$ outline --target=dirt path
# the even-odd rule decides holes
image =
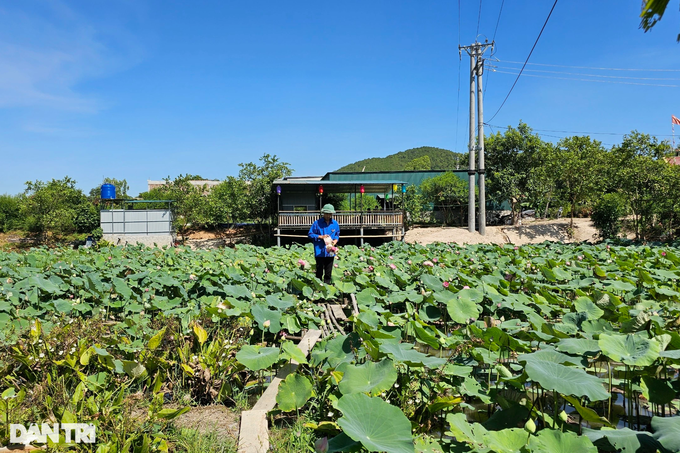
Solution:
[[[555,241],[567,243],[580,242],[595,242],[598,238],[598,232],[589,218],[574,219],[574,229],[572,237],[568,233],[570,219],[548,220],[537,220],[523,219],[523,224],[519,226],[486,226],[486,236],[481,236],[478,232],[470,233],[466,228],[444,227],[414,228],[406,233],[405,242],[410,243],[428,244],[435,242],[454,242],[460,244],[466,244],[488,243],[495,244],[512,243],[518,245],[548,241]]]

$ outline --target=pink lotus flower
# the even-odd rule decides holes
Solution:
[[[501,303],[497,303],[497,307],[500,308],[501,307]]]
[[[338,268],[338,264],[336,262],[334,265],[335,268]]]
[[[427,260],[422,263],[424,265],[422,266],[434,267],[434,265],[431,261]]]
[[[520,247],[516,246],[515,245],[514,250],[518,250],[519,248]]]
[[[319,439],[315,442],[315,452],[318,453],[327,453],[329,447],[328,442],[328,437],[324,437]]]
[[[265,273],[269,273],[270,271],[270,270],[266,268],[265,271]]]
[[[438,260],[436,257],[432,259],[433,263],[437,263],[438,261]]]
[[[146,287],[145,292],[149,292],[150,291],[148,287],[147,289]]]
[[[390,254],[389,259],[392,260],[393,258],[392,254],[391,256]]]
[[[444,287],[447,288],[449,287],[449,283],[448,281],[444,281],[443,284]]]
[[[408,259],[407,264],[411,265],[413,263],[411,262],[413,261],[409,260]]]
[[[305,260],[301,259],[299,259],[298,262],[299,265],[304,267],[305,266],[308,264]]]
[[[462,288],[465,289],[470,289],[470,287],[466,285]]]
[[[663,252],[662,250],[661,254],[662,256],[666,256],[666,252]]]
[[[368,266],[368,271],[371,272],[374,270],[374,267],[371,265]]]
[[[397,268],[396,265],[395,265],[392,263],[390,263],[389,267],[393,270],[395,270]]]

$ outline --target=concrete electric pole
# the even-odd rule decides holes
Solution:
[[[470,56],[470,96],[469,167],[468,171],[469,185],[468,228],[470,232],[475,232],[475,173],[478,173],[479,195],[479,234],[485,235],[486,218],[485,205],[486,201],[485,196],[484,140],[483,115],[483,94],[482,83],[484,62],[482,55],[489,46],[493,50],[494,42],[488,44],[487,40],[484,44],[476,42],[472,45],[459,47],[459,55],[464,49]],[[477,94],[477,140],[475,140],[475,90]],[[475,148],[477,148],[478,158],[478,168],[475,172]]]

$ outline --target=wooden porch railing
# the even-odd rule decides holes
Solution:
[[[373,211],[369,212],[347,211],[338,211],[333,217],[341,227],[385,228],[401,227],[403,223],[403,215],[401,211]],[[278,215],[278,225],[279,229],[297,229],[311,226],[321,215],[319,211],[280,211]]]

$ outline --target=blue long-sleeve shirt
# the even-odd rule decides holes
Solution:
[[[313,240],[315,257],[329,257],[335,255],[326,251],[326,245],[324,240],[318,236],[328,235],[335,241],[339,240],[340,227],[336,220],[332,219],[328,224],[324,218],[321,218],[313,223],[309,231],[308,236]]]

